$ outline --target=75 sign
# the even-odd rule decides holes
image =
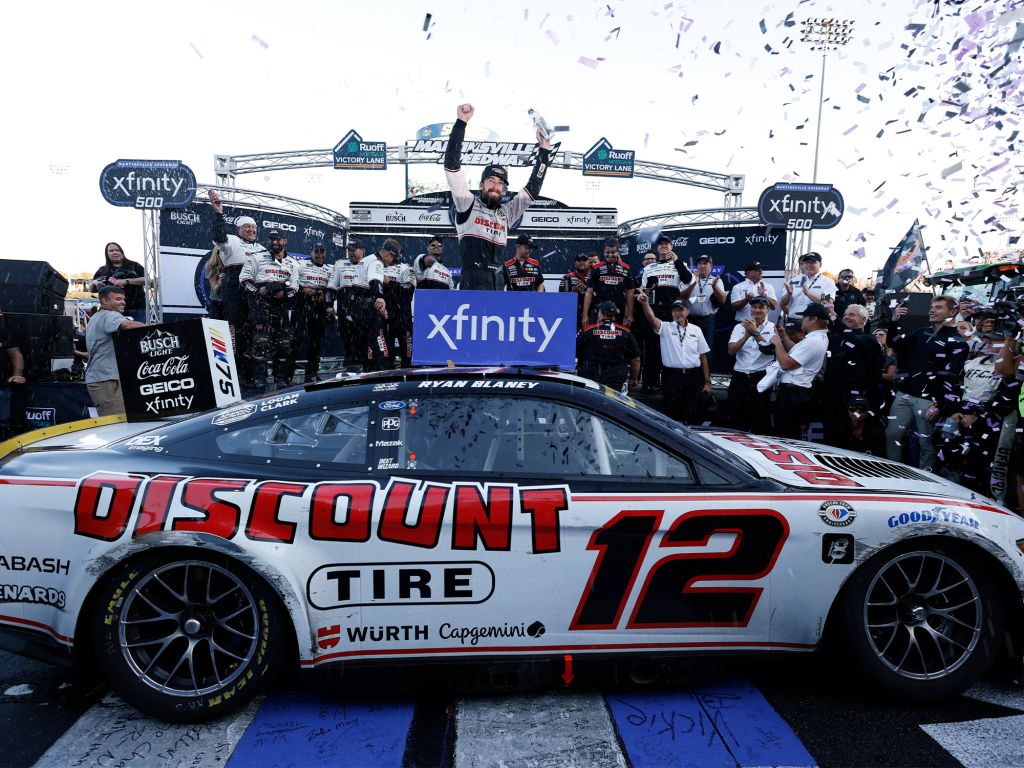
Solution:
[[[593,533],[586,548],[599,553],[569,629],[576,630],[616,629],[628,607],[627,629],[695,627],[746,627],[764,589],[759,586],[735,586],[736,581],[755,581],[769,575],[789,534],[788,522],[780,513],[769,509],[740,510],[696,510],[677,517],[656,546],[664,555],[644,568],[646,556],[663,517],[663,511],[623,511]],[[714,534],[730,534],[734,536],[728,551],[709,551],[709,543]],[[643,584],[631,606],[628,601],[638,580]],[[717,582],[730,582],[730,586],[713,585]]]

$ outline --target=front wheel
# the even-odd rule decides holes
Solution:
[[[98,666],[111,687],[133,706],[153,716],[175,722],[194,722],[223,716],[242,707],[271,682],[280,667],[285,649],[284,628],[274,594],[257,575],[228,559],[185,558],[180,551],[146,557],[121,567],[108,581],[100,598],[102,614],[94,633]]]
[[[959,694],[981,677],[996,656],[1004,622],[1004,609],[995,582],[987,569],[962,547],[938,542],[934,547],[922,548],[921,543],[884,552],[865,563],[851,579],[838,607],[838,640],[871,683],[905,702],[924,703]]]

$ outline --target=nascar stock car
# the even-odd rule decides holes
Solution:
[[[542,664],[574,655],[595,663],[637,663],[686,654],[807,652],[833,641],[871,683],[906,700],[926,701],[958,693],[976,680],[1009,645],[1011,659],[1022,607],[1024,521],[1002,507],[933,475],[873,457],[720,429],[689,429],[608,389],[570,375],[522,369],[452,369],[382,372],[275,394],[177,421],[69,427],[60,435],[35,434],[0,460],[0,514],[3,518],[0,564],[0,639],[5,649],[94,668],[128,701],[145,712],[176,722],[214,718],[242,706],[284,669],[322,669],[341,664],[420,661]]]

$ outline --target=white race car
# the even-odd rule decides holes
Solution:
[[[681,654],[807,652],[834,637],[870,682],[905,699],[924,701],[957,693],[981,677],[1021,622],[1024,522],[1008,510],[938,477],[892,462],[811,444],[715,429],[691,430],[591,382],[567,375],[511,369],[447,369],[381,373],[277,394],[176,422],[58,427],[59,434],[34,433],[0,460],[0,645],[50,660],[94,666],[123,698],[148,713],[176,722],[215,718],[245,704],[287,665],[314,670],[343,663],[428,661],[542,664],[566,659],[642,661]]]

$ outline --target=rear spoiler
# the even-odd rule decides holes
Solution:
[[[37,442],[53,437],[97,427],[126,422],[127,420],[124,414],[105,416],[75,421],[43,428],[19,435],[0,443],[0,460]]]

